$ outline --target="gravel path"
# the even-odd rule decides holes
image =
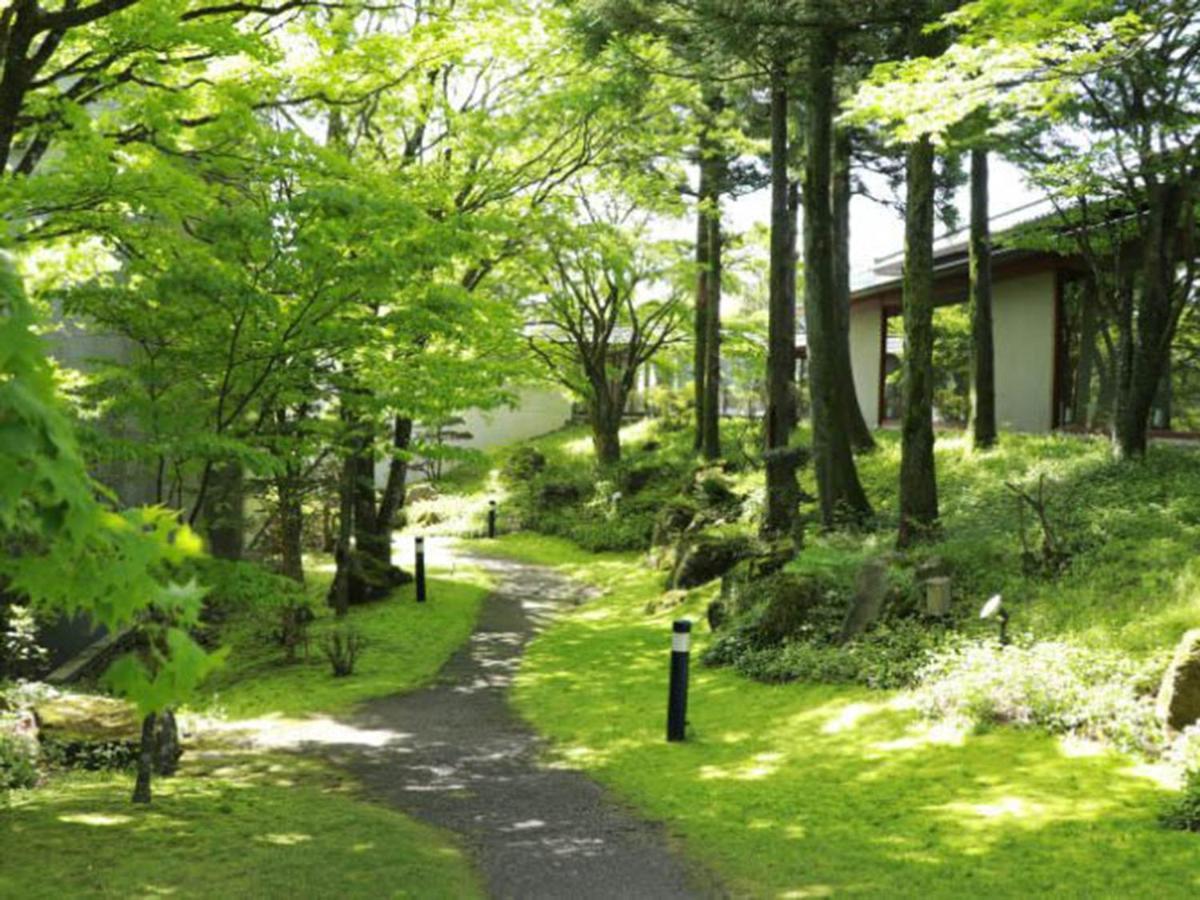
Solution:
[[[474,558],[463,560],[490,570],[499,586],[484,604],[477,629],[468,644],[449,660],[436,682],[423,690],[370,702],[350,724],[364,733],[391,736],[386,740],[332,747],[336,760],[362,781],[369,795],[421,820],[457,833],[483,875],[489,896],[500,898],[669,898],[717,896],[721,893],[709,876],[690,871],[670,849],[662,828],[641,820],[608,797],[603,789],[581,773],[544,767],[540,762],[541,739],[509,708],[507,693],[527,641],[560,609],[588,600],[588,589],[547,569],[492,559]]]

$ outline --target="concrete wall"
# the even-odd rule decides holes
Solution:
[[[994,285],[993,301],[997,418],[1000,429],[1029,432],[1049,432],[1052,427],[1055,339],[1055,274],[1051,271],[996,281]]]
[[[850,345],[851,365],[858,401],[868,426],[875,429],[879,424],[879,401],[882,312],[880,301],[872,300],[852,305],[850,312]]]

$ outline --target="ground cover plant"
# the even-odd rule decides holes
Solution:
[[[259,593],[238,599],[232,586],[223,593],[228,604],[213,640],[230,647],[229,662],[205,682],[199,705],[233,719],[275,714],[286,716],[346,712],[360,701],[410,690],[430,680],[471,633],[487,588],[486,579],[460,569],[452,580],[431,572],[428,584],[429,601],[421,605],[415,602],[415,584],[396,589],[386,599],[351,609],[346,618],[340,620],[322,598],[332,572],[315,571],[307,588],[298,595],[313,618],[307,629],[307,643],[290,661],[279,635],[279,611],[295,598],[294,589],[287,580],[261,574],[251,567],[249,579],[230,577],[228,582],[252,581]],[[327,640],[349,627],[358,635],[359,650],[352,676],[333,678],[324,651]],[[239,564],[237,571],[245,576],[247,564]]]
[[[73,896],[246,896],[269,897],[378,895],[382,885],[389,896],[452,898],[483,896],[469,864],[449,836],[357,798],[354,785],[330,770],[292,757],[219,754],[186,764],[178,776],[160,781],[154,805],[146,810],[129,807],[127,778],[111,773],[74,773],[57,777],[41,789],[15,792],[0,816],[0,842],[5,862],[0,869],[0,895],[42,898]],[[16,852],[18,848],[37,848],[37,852]]]
[[[553,758],[593,774],[648,816],[668,822],[692,857],[717,869],[738,893],[793,897],[845,893],[935,896],[1030,896],[1061,891],[1075,896],[1139,896],[1152,884],[1155,897],[1191,896],[1200,888],[1190,836],[1159,829],[1156,814],[1170,793],[1129,758],[1094,746],[1063,742],[1038,730],[997,729],[977,735],[929,723],[898,694],[843,686],[753,684],[729,669],[700,669],[692,676],[688,743],[670,746],[663,740],[670,619],[683,615],[698,619],[712,591],[697,591],[684,605],[646,614],[647,602],[661,593],[661,577],[632,554],[586,554],[562,540],[516,534],[499,541],[498,550],[535,560],[607,589],[605,596],[580,608],[534,641],[519,674],[515,697],[518,710],[554,741]],[[694,652],[702,652],[711,639],[701,627]]]

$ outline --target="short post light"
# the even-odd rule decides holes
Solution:
[[[1007,610],[1003,608],[1003,603],[1001,594],[996,594],[991,597],[981,609],[980,618],[984,620],[994,618],[998,619],[999,627],[999,641],[1002,646],[1007,646],[1009,642],[1007,628],[1010,616]]]
[[[416,536],[415,541],[415,571],[416,601],[423,604],[426,600],[425,545],[424,536]]]
[[[496,536],[497,508],[497,501],[493,499],[489,501],[489,507],[487,515],[487,537],[493,540]]]
[[[687,708],[690,641],[692,622],[685,619],[673,622],[669,688],[667,728],[667,741],[676,742],[685,740]]]

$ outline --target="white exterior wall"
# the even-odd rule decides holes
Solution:
[[[520,390],[515,408],[502,407],[491,411],[471,410],[461,415],[466,422],[462,429],[471,433],[474,437],[460,446],[482,449],[504,444],[509,444],[548,433],[566,425],[571,417],[571,403],[562,393],[552,388],[530,387]]]
[[[1051,271],[995,281],[993,299],[997,424],[1002,429],[1026,432],[1047,432],[1052,429],[1055,341],[1055,274]]]
[[[879,427],[879,402],[882,313],[881,303],[877,299],[852,305],[850,311],[850,351],[852,372],[858,401],[867,424],[871,429]]]

